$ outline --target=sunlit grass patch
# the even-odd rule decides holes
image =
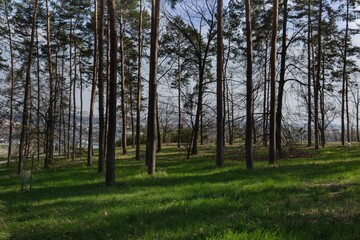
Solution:
[[[237,156],[237,151],[232,146],[226,153],[225,166],[221,168],[215,167],[215,151],[213,146],[200,147],[198,155],[186,160],[186,153],[171,145],[163,147],[163,151],[158,153],[157,176],[148,176],[143,160],[134,161],[134,149],[129,149],[129,154],[124,156],[119,150],[116,168],[117,184],[111,188],[105,188],[105,175],[97,173],[97,165],[85,167],[85,159],[78,161],[58,160],[48,169],[42,169],[40,162],[35,172],[32,192],[20,193],[19,177],[15,172],[15,168],[0,167],[0,180],[4,187],[0,189],[0,198],[6,202],[5,229],[15,239],[345,239],[360,239],[360,207],[360,172],[359,145],[348,148],[330,147],[316,152],[316,157],[291,158],[278,160],[276,167],[269,166],[263,159],[255,159],[255,170],[246,171],[244,161]]]

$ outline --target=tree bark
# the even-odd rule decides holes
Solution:
[[[152,0],[151,21],[151,44],[150,53],[149,86],[149,96],[148,115],[147,138],[146,160],[148,164],[148,175],[155,175],[156,157],[156,150],[155,146],[156,142],[156,105],[157,79],[158,57],[158,42],[159,20],[160,4],[160,0]]]
[[[143,20],[142,7],[142,0],[139,0],[139,15],[138,36],[138,64],[137,93],[137,97],[136,118],[136,156],[136,160],[140,160],[140,127],[141,121],[140,117],[141,109],[141,90],[142,88],[141,83],[142,71],[141,73],[142,61],[142,24]]]
[[[69,65],[69,89],[70,87],[69,92],[68,114],[67,138],[67,159],[70,159],[70,136],[71,120],[72,98],[71,99],[72,93],[72,30],[72,19],[70,22],[70,36],[69,43],[70,53],[69,58],[70,56]]]
[[[122,139],[121,143],[122,147],[122,151],[123,155],[127,155],[127,145],[126,132],[127,126],[126,128],[127,122],[127,117],[125,105],[125,73],[124,46],[124,36],[123,21],[123,17],[121,12],[120,19],[120,48],[121,68],[121,103],[122,123]]]
[[[74,162],[76,155],[76,113],[77,109],[76,104],[76,89],[77,71],[77,65],[76,61],[77,57],[77,45],[75,37],[74,40],[74,71],[73,86],[73,90],[72,94],[73,100],[73,123],[72,142],[72,159]]]
[[[12,152],[12,148],[13,130],[13,111],[14,97],[15,77],[15,71],[14,58],[13,49],[12,32],[10,24],[7,2],[6,0],[5,2],[6,6],[4,7],[6,8],[5,13],[6,17],[9,43],[10,53],[10,63],[11,79],[10,100],[10,107],[9,134],[9,140],[8,151],[7,166],[11,165],[10,164]]]
[[[349,0],[346,0],[346,17],[345,22],[346,20],[345,33],[344,45],[343,62],[343,72],[342,76],[343,80],[342,89],[342,98],[341,119],[341,139],[342,145],[345,145],[345,133],[347,136],[347,141],[350,142],[349,123],[348,99],[348,86],[347,65],[347,59],[348,43],[349,21]],[[345,123],[345,113],[346,114],[346,125]]]
[[[92,166],[93,162],[93,123],[94,107],[96,91],[97,63],[97,59],[98,55],[97,51],[98,47],[97,41],[98,33],[98,3],[97,5],[98,0],[94,0],[94,47],[93,58],[92,79],[91,95],[90,102],[89,122],[88,133],[88,138],[87,159],[87,166]],[[102,172],[103,170],[103,162],[98,161],[98,172]]]
[[[308,105],[308,116],[307,131],[308,131],[307,138],[308,146],[309,148],[312,144],[312,100],[311,102],[312,97],[311,88],[312,76],[312,72],[313,68],[312,67],[312,57],[311,59],[312,54],[311,53],[312,37],[311,31],[312,33],[311,18],[311,3],[310,5],[311,0],[308,0],[308,37],[307,41],[308,40],[307,44],[308,44],[307,48],[308,58]]]
[[[315,134],[315,149],[319,149],[319,96],[320,82],[321,70],[322,50],[322,26],[321,28],[322,20],[322,0],[320,0],[319,2],[319,6],[318,27],[318,44],[317,65],[317,70],[314,89],[314,114],[315,124],[314,128]]]
[[[222,14],[223,8],[223,0],[218,0],[217,3],[217,92],[216,90],[217,96],[217,128],[216,151],[216,167],[220,167],[224,165],[224,133],[223,110],[223,12]]]
[[[246,167],[249,171],[253,169],[253,144],[252,142],[254,125],[253,114],[253,84],[252,77],[253,71],[252,67],[253,61],[252,38],[251,17],[251,5],[250,0],[245,0],[246,22],[246,37],[247,47],[246,45],[247,51],[247,64],[246,75],[247,79],[246,84],[247,91],[246,92],[246,135],[245,143],[246,157]]]
[[[283,101],[285,82],[286,61],[287,53],[287,32],[288,10],[288,0],[284,0],[283,5],[283,10],[284,14],[283,18],[282,35],[282,42],[281,61],[279,85],[277,102],[276,123],[276,144],[277,152],[280,156],[282,153],[282,138],[281,134],[282,128],[282,113]]]
[[[47,39],[47,61],[48,63],[49,81],[50,97],[48,110],[47,115],[47,121],[46,142],[46,152],[44,162],[44,167],[47,168],[49,167],[49,163],[52,161],[53,155],[53,147],[54,131],[53,133],[54,125],[54,120],[53,115],[54,109],[54,105],[53,82],[53,72],[51,58],[51,38],[50,21],[50,17],[49,6],[48,0],[46,0],[46,5]]]
[[[117,37],[116,28],[115,5],[115,0],[107,0],[108,13],[110,20],[110,44],[111,48],[110,57],[110,75],[109,109],[109,124],[108,128],[112,130],[108,132],[107,146],[106,167],[106,186],[111,186],[115,184],[115,144],[116,122],[116,99],[117,77]]]
[[[103,79],[104,73],[104,39],[104,1],[102,0],[100,2],[98,20],[99,27],[98,38],[98,83],[99,113],[99,144],[98,167],[98,172],[101,172],[103,166],[105,154],[104,155],[105,149],[104,151],[105,145],[105,140],[104,105],[104,77]],[[110,64],[116,64],[118,61],[113,61],[115,62]],[[111,42],[114,39],[110,39]],[[110,15],[110,12],[107,13]]]
[[[30,44],[27,61],[27,66],[25,84],[25,90],[23,104],[23,113],[21,130],[19,150],[18,173],[20,174],[22,167],[24,148],[26,141],[28,133],[29,128],[28,123],[29,125],[29,105],[30,101],[31,81],[31,71],[32,57],[33,49],[35,34],[36,23],[38,11],[38,0],[35,0],[33,16],[32,21],[32,28],[31,33]]]
[[[278,21],[278,0],[273,0],[273,23],[272,30],[271,51],[270,60],[271,70],[271,78],[270,109],[270,136],[269,157],[269,164],[275,164],[276,158],[276,43],[277,39]]]

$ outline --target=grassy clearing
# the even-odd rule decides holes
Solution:
[[[147,175],[143,162],[135,161],[133,150],[126,156],[118,155],[117,168],[117,185],[109,189],[104,186],[104,174],[97,174],[96,163],[91,167],[85,167],[85,159],[69,162],[60,159],[49,169],[37,168],[34,175],[32,192],[19,193],[19,178],[12,169],[8,169],[4,166],[0,166],[0,198],[5,204],[5,230],[15,239],[260,239],[360,239],[360,146],[349,148],[332,147],[321,150],[311,158],[279,160],[276,167],[269,166],[266,161],[257,161],[253,172],[245,171],[244,163],[238,156],[242,150],[236,147],[226,149],[226,166],[222,168],[215,168],[214,148],[209,146],[203,147],[197,155],[186,161],[185,152],[170,146],[165,148],[158,156],[157,176],[151,177]]]

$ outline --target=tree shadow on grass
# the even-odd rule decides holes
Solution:
[[[283,239],[345,239],[357,239],[360,235],[360,230],[357,226],[360,222],[358,205],[344,207],[346,194],[345,188],[338,188],[338,194],[329,199],[328,194],[332,192],[327,186],[316,186],[312,188],[304,189],[294,186],[285,188],[277,187],[269,187],[265,189],[238,189],[234,186],[225,188],[215,186],[206,188],[199,192],[199,188],[194,187],[194,193],[175,188],[157,195],[150,191],[140,191],[133,195],[122,197],[120,192],[115,196],[111,196],[100,200],[95,198],[82,200],[78,198],[32,206],[31,212],[18,221],[24,221],[39,217],[45,224],[48,216],[50,223],[58,223],[44,228],[40,228],[33,232],[29,231],[32,225],[25,224],[23,235],[16,236],[17,239],[143,239],[206,239],[222,234],[229,229],[235,232],[253,231],[260,227],[270,232],[278,232]],[[359,189],[358,184],[349,187]]]

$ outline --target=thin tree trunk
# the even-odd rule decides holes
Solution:
[[[268,73],[267,69],[268,59],[268,40],[266,39],[264,66],[264,88],[263,111],[263,143],[264,147],[267,147],[268,145],[268,127],[267,129],[268,123],[268,93],[267,95],[268,89]]]
[[[117,37],[116,28],[115,5],[115,0],[108,0],[107,3],[108,9],[108,13],[110,20],[110,44],[111,48],[110,57],[110,78],[109,110],[109,123],[108,128],[112,130],[108,132],[107,146],[106,167],[106,186],[111,186],[115,184],[115,144],[116,122],[116,99],[117,77]]]
[[[270,136],[269,157],[269,164],[275,164],[276,158],[276,43],[277,39],[278,21],[278,0],[273,0],[273,24],[272,29],[271,52],[270,58],[271,72],[271,80],[270,109]]]
[[[246,45],[247,51],[247,68],[246,72],[247,78],[246,89],[247,87],[246,96],[246,137],[245,141],[246,157],[246,167],[249,171],[253,169],[253,148],[252,141],[254,125],[253,112],[253,83],[252,79],[253,71],[252,67],[253,61],[252,39],[251,16],[251,5],[250,0],[245,0],[246,16],[246,35],[247,47]]]
[[[178,76],[178,142],[177,147],[180,148],[181,144],[181,109],[181,60],[179,54],[178,57],[178,68],[177,72]],[[180,54],[180,45],[178,51]]]
[[[38,11],[38,0],[35,0],[33,17],[32,22],[32,28],[31,33],[30,44],[27,61],[27,65],[25,85],[25,89],[23,105],[23,113],[21,130],[19,150],[18,173],[20,174],[22,168],[22,164],[24,155],[24,148],[26,141],[28,133],[29,115],[30,91],[31,91],[31,68],[33,48],[34,43],[36,23]]]
[[[288,10],[288,0],[284,0],[283,5],[283,10],[284,14],[283,18],[282,35],[282,42],[281,61],[279,85],[278,95],[277,102],[276,123],[276,144],[277,152],[280,156],[282,153],[282,145],[281,147],[282,139],[281,133],[282,127],[282,116],[283,98],[284,94],[285,78],[286,65],[287,49],[287,32]]]
[[[350,126],[349,109],[348,90],[349,81],[348,83],[347,65],[347,58],[348,44],[349,38],[348,40],[349,28],[349,7],[350,1],[346,0],[346,21],[344,47],[343,66],[343,84],[344,82],[343,87],[343,96],[345,93],[345,98],[346,118],[346,122],[347,120],[346,127],[347,141],[351,143],[350,134]],[[343,105],[344,103],[344,96],[343,98]],[[342,112],[344,111],[342,108]],[[343,117],[343,112],[342,115]]]
[[[40,104],[41,98],[40,100],[41,94],[41,88],[40,69],[40,53],[38,35],[38,26],[36,29],[36,44],[37,62],[37,104],[37,126],[36,124],[37,130],[37,160],[39,163],[40,159],[40,134],[41,136],[40,129]]]
[[[107,27],[107,32],[106,36],[107,40],[106,59],[107,64],[106,65],[106,80],[105,78],[106,84],[106,99],[105,120],[104,127],[105,125],[104,142],[104,156],[107,156],[107,143],[109,128],[108,129],[109,123],[109,106],[110,86],[110,52],[111,48],[109,43],[110,41],[110,33],[109,22],[109,18],[107,18],[107,23],[106,21]]]
[[[87,166],[92,166],[93,162],[93,123],[94,107],[96,91],[97,65],[97,55],[98,55],[97,51],[98,43],[97,45],[98,31],[98,13],[97,15],[98,7],[98,3],[97,5],[98,0],[94,0],[94,47],[93,58],[92,79],[92,86],[91,90],[90,107],[89,117],[88,138],[87,159]],[[103,170],[103,162],[98,161],[98,172],[102,172]]]
[[[46,6],[47,38],[47,61],[48,63],[49,81],[50,97],[48,110],[47,115],[47,120],[46,141],[46,152],[44,162],[44,168],[48,168],[52,158],[53,158],[53,143],[54,135],[53,137],[54,132],[52,130],[54,129],[53,124],[54,124],[53,113],[54,108],[53,105],[54,101],[53,90],[53,72],[51,59],[52,55],[51,50],[51,38],[50,33],[51,35],[50,24],[50,17],[49,6],[48,0],[46,0]]]
[[[216,151],[216,167],[220,167],[224,165],[224,137],[223,106],[223,25],[222,27],[223,21],[223,13],[222,15],[223,7],[223,0],[217,0],[217,30],[218,28],[217,35],[217,91],[216,89],[217,97],[217,128]]]
[[[82,158],[82,143],[83,125],[83,82],[82,73],[81,62],[79,62],[79,68],[80,86],[80,117],[79,122],[80,120],[79,127],[79,142],[80,158]],[[79,61],[81,60],[79,56]]]
[[[315,133],[315,149],[319,149],[319,98],[320,80],[321,70],[322,50],[322,26],[321,28],[322,20],[322,0],[320,0],[319,3],[319,7],[318,28],[318,45],[317,66],[317,70],[314,94],[314,109],[315,125],[314,129]]]
[[[77,44],[75,38],[74,40],[74,69],[73,88],[73,119],[72,146],[72,159],[74,162],[76,155],[76,113],[77,115],[76,109],[77,111],[76,102],[76,89],[77,71],[77,65],[76,61],[77,57]]]
[[[142,72],[141,74],[142,60],[142,23],[143,19],[142,12],[142,0],[139,0],[139,15],[138,36],[138,65],[137,94],[137,98],[136,119],[136,160],[140,160],[140,123],[141,103],[141,88],[142,90],[141,82]]]
[[[324,149],[326,140],[325,137],[325,116],[326,118],[325,111],[325,74],[324,69],[325,63],[325,59],[323,56],[322,63],[323,65],[322,70],[323,68],[322,75],[322,86],[320,91],[321,93],[320,98],[320,102],[321,120],[322,118],[321,125],[321,129],[320,127],[321,133],[321,145]]]
[[[311,0],[308,0],[308,44],[307,48],[308,54],[308,124],[307,129],[308,132],[307,137],[308,146],[309,148],[312,144],[312,104],[311,97],[312,99],[311,86],[312,75],[311,73],[313,68],[312,67],[311,51],[312,39],[311,40],[312,33],[311,35],[312,30],[311,21],[311,3],[310,5]]]
[[[104,105],[104,81],[103,76],[104,64],[103,66],[104,60],[104,5],[104,1],[102,0],[100,2],[98,20],[99,27],[98,40],[98,92],[99,104],[98,102],[99,110],[99,143],[98,168],[98,172],[102,172],[103,164],[104,166],[105,148],[105,138]],[[115,61],[111,60],[113,62],[110,64],[115,64],[117,63],[116,59]],[[114,3],[109,3],[113,1],[108,1],[108,4],[116,4]],[[110,16],[110,11],[109,14]],[[116,34],[115,37],[116,39]],[[116,77],[116,72],[115,75]]]
[[[14,97],[15,77],[15,69],[14,60],[13,49],[12,32],[9,19],[7,1],[5,1],[6,7],[5,5],[6,10],[5,13],[6,17],[9,42],[10,53],[11,75],[11,79],[10,100],[10,110],[9,137],[9,141],[8,151],[7,166],[11,165],[10,164],[12,152],[13,129],[13,111]]]
[[[69,58],[70,56],[69,65],[69,89],[70,87],[69,94],[68,113],[67,139],[67,159],[70,159],[70,136],[71,120],[72,102],[72,61],[72,19],[70,22],[70,34],[69,45],[70,51]]]
[[[126,119],[125,98],[125,70],[124,47],[124,36],[123,21],[123,17],[121,13],[120,18],[120,48],[121,68],[121,102],[122,122],[122,142],[121,140],[123,155],[127,155],[127,146],[126,131],[126,127],[127,123]]]

